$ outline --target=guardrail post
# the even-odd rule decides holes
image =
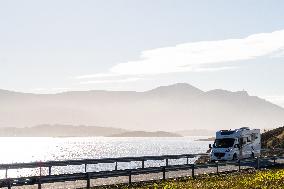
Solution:
[[[90,175],[91,174],[87,173],[87,189],[90,189]]]
[[[191,169],[192,167],[192,178],[195,178],[195,172],[194,174],[195,164],[192,164]]]
[[[166,160],[166,166],[168,166],[168,157]]]
[[[39,177],[38,184],[38,189],[41,189],[41,181]]]
[[[188,166],[189,162],[189,158],[187,157],[186,165],[187,164]]]
[[[260,165],[259,158],[258,156],[256,159],[256,169],[259,169]]]
[[[167,168],[163,167],[163,181],[165,181],[166,177],[166,169]]]
[[[42,176],[42,162],[40,160],[39,165],[39,176]]]
[[[241,160],[239,158],[238,162],[239,172],[241,171]]]
[[[119,170],[118,169],[118,164],[119,163],[115,162],[115,171]]]
[[[5,175],[6,180],[8,177],[8,168],[6,168]]]
[[[8,189],[11,189],[12,185],[11,187],[11,182],[9,178],[8,183]]]
[[[276,164],[276,155],[274,155],[273,158],[273,166],[277,165]]]
[[[51,166],[49,166],[49,177],[51,174]]]
[[[142,160],[142,169],[146,168],[145,167],[144,162],[145,164],[145,160]]]
[[[130,186],[132,182],[131,178],[132,180],[131,176],[132,178],[131,171],[130,169],[129,174],[129,184]]]
[[[87,164],[85,164],[85,174],[87,171]]]
[[[219,168],[218,161],[216,161],[216,164],[217,174],[219,174]]]

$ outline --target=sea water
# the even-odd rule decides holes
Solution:
[[[42,162],[52,160],[86,159],[94,159],[116,157],[130,157],[137,156],[160,155],[194,154],[199,153],[203,153],[207,152],[209,141],[198,141],[198,139],[208,137],[159,137],[155,138],[143,137],[136,138],[129,137],[125,138],[121,137],[73,137],[63,138],[41,137],[4,137],[0,139],[0,164],[10,163],[35,162]],[[15,177],[31,175],[48,174],[47,168],[42,168],[41,170],[37,169],[8,170],[8,177]],[[84,165],[80,165],[76,166],[56,167],[52,167],[52,174],[57,174],[79,172],[84,172]],[[102,164],[88,165],[87,171],[92,171],[113,170],[115,165],[111,163],[107,164]],[[118,163],[118,169],[124,169],[141,167],[141,162],[133,162],[129,163]],[[146,161],[144,166],[157,166],[164,165],[165,161]],[[181,159],[179,160],[169,160],[169,164],[184,164],[187,159]],[[4,170],[0,171],[0,178],[4,178],[6,174]],[[190,162],[194,161],[196,159],[190,159]]]

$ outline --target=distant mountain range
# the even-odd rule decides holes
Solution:
[[[10,127],[6,127],[0,128],[0,137],[172,137],[195,136],[209,136],[210,131],[202,130],[200,132],[197,130],[187,131],[183,134],[182,132],[173,133],[175,132],[155,131],[153,132],[149,131],[132,131],[123,129],[108,127],[91,126],[87,126],[79,125],[81,126],[66,125],[62,125],[58,124],[52,125],[44,124],[36,126],[20,128]]]
[[[109,127],[89,126],[79,125],[81,126],[65,125],[56,124],[54,125],[43,124],[37,126],[20,128],[10,127],[6,127],[0,128],[0,137],[95,137],[99,136],[108,137],[171,137],[194,136],[211,136],[209,133],[213,135],[211,131],[201,130],[195,130],[191,131],[181,132],[173,133],[175,132],[155,131],[154,132],[148,131],[136,131]]]
[[[216,132],[216,130],[199,129],[198,129],[194,129],[190,130],[184,130],[176,131],[175,133],[179,134],[183,136],[215,136]]]
[[[15,128],[11,127],[7,128],[0,128],[0,137],[92,137],[96,136],[115,137],[183,137],[181,135],[174,133],[159,131],[154,132],[138,131],[130,131],[123,129],[113,128],[109,127],[87,126],[83,126],[61,125],[58,124],[54,125],[50,125],[44,124],[46,125],[40,125],[32,127],[22,128]]]
[[[36,137],[34,136],[43,137],[83,137],[104,136],[114,135],[127,132],[129,131],[122,129],[108,127],[88,126],[81,126],[63,125],[55,124],[57,125],[53,125],[43,124],[45,125],[40,125],[31,127],[19,128],[12,127],[0,128],[0,137]]]
[[[201,129],[211,130],[236,128],[247,126],[261,128],[272,128],[284,124],[284,109],[263,99],[254,96],[250,96],[247,92],[243,91],[232,92],[224,90],[218,89],[205,92],[188,84],[180,83],[174,85],[158,87],[152,90],[143,92],[123,91],[73,91],[55,94],[33,94],[14,92],[4,90],[0,90],[0,127],[28,127],[45,123],[53,125],[55,124],[80,125],[96,125],[104,127],[119,128],[132,131],[142,130],[147,131],[183,131],[179,134],[186,133],[186,130]],[[117,133],[108,133],[111,135]]]

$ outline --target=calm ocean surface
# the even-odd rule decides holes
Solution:
[[[208,144],[211,142],[195,140],[208,137],[192,137],[170,138],[117,138],[99,137],[77,138],[79,137],[70,138],[28,137],[23,138],[15,137],[5,137],[0,139],[0,150],[1,148],[0,164],[8,163],[41,161],[56,160],[79,159],[94,158],[122,157],[135,156],[175,154],[198,153],[204,153],[208,148]],[[72,166],[68,167],[53,167],[52,172],[56,174],[62,173],[83,172],[85,168],[82,166]],[[34,174],[38,174],[39,170],[37,169],[25,169],[21,170],[9,170],[8,176],[13,177]],[[112,170],[115,166],[112,164],[99,164],[95,165],[88,165],[88,171]],[[130,163],[119,163],[117,168],[121,169],[140,167],[141,162],[134,162]],[[147,161],[144,166],[157,166],[162,165],[165,163],[156,161],[155,162]],[[181,159],[180,161],[173,160],[168,163],[178,164],[185,163],[186,160]],[[4,171],[0,171],[0,178],[3,178],[5,174]],[[48,170],[42,169],[42,174],[46,174]]]

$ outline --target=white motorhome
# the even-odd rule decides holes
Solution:
[[[239,159],[259,157],[260,155],[261,146],[261,142],[260,129],[250,129],[247,127],[243,127],[243,128],[232,130],[221,130],[216,132],[216,138],[212,147],[210,143],[209,147],[211,150],[210,157],[211,161],[222,160],[235,160]]]

